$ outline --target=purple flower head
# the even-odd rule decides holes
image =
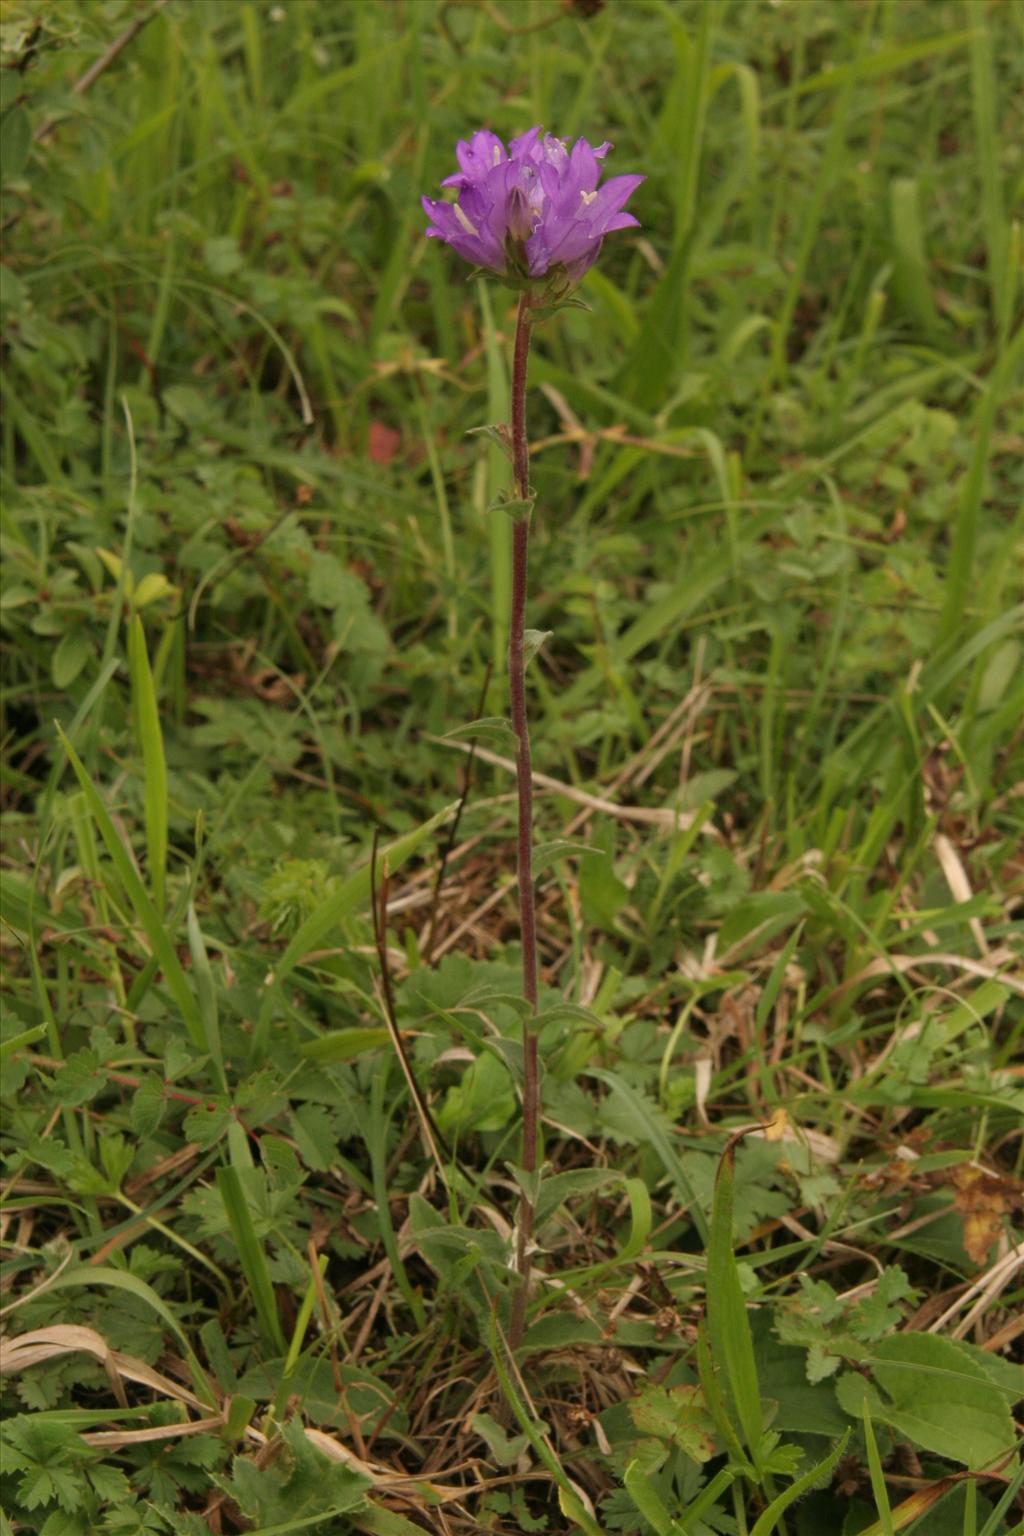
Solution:
[[[623,208],[644,177],[639,175],[615,176],[599,187],[601,163],[612,146],[606,142],[595,149],[582,137],[569,150],[566,144],[535,127],[506,145],[494,133],[482,129],[456,147],[459,170],[441,184],[459,189],[456,203],[421,199],[430,222],[426,235],[443,240],[476,266],[499,274],[517,286],[535,286],[535,280],[547,279],[546,286],[561,295],[577,284],[598,256],[605,234],[640,223]]]

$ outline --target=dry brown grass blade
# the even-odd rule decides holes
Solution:
[[[548,790],[589,809],[622,820],[676,831],[687,830],[695,819],[694,813],[668,807],[643,807],[623,806],[586,792],[543,773],[533,772],[534,788]],[[476,758],[511,774],[515,774],[516,768],[514,761],[477,745]],[[471,749],[466,743],[426,734],[425,739],[450,749],[467,752]]]
[[[1014,1275],[1024,1268],[1024,1241],[1002,1256],[946,1309],[927,1331],[934,1333],[940,1332],[965,1305],[977,1299],[966,1316],[952,1333],[953,1338],[964,1338],[977,1320],[1007,1286]]]
[[[125,1449],[137,1444],[185,1437],[207,1432],[215,1434],[224,1428],[223,1416],[217,1415],[198,1420],[193,1420],[176,1424],[156,1426],[138,1430],[99,1431],[83,1433],[80,1438],[88,1445],[115,1450]]]
[[[409,1474],[398,1473],[381,1465],[362,1461],[343,1444],[325,1431],[306,1426],[305,1433],[307,1440],[329,1459],[352,1467],[370,1478],[378,1489],[394,1492],[414,1493],[420,1489],[432,1499],[441,1502],[454,1502],[466,1497],[467,1489],[463,1487],[437,1484]],[[253,1432],[253,1438],[258,1437],[258,1432]]]
[[[162,1396],[174,1399],[203,1412],[206,1406],[188,1389],[157,1371],[142,1361],[112,1348],[96,1330],[80,1325],[62,1324],[39,1329],[14,1337],[0,1338],[0,1375],[12,1375],[48,1360],[78,1353],[87,1353],[119,1376],[148,1387]]]
[[[933,841],[933,847],[947,884],[956,902],[961,903],[970,901],[974,894],[964,866],[951,841],[943,833],[937,833]],[[982,957],[988,959],[989,947],[981,922],[976,916],[968,920],[968,925]]]
[[[916,955],[896,954],[876,958],[854,975],[843,982],[824,1000],[822,1007],[826,1008],[849,990],[865,981],[898,973],[902,974],[924,966],[944,966],[989,980],[996,980],[1024,997],[1024,980],[1020,975],[1002,967],[1012,965],[1017,958],[1007,946],[989,952],[988,963],[983,963],[962,955],[939,951],[931,951]]]

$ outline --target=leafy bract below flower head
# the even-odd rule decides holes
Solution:
[[[492,131],[480,130],[456,146],[460,170],[441,184],[459,189],[456,203],[421,199],[430,220],[426,235],[444,240],[473,265],[497,274],[514,287],[544,288],[549,298],[563,298],[597,259],[605,234],[639,224],[623,207],[645,178],[639,175],[617,176],[598,186],[603,160],[612,146],[606,142],[595,149],[582,137],[569,149],[565,143],[535,127],[506,145]]]

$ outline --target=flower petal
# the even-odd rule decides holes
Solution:
[[[633,175],[615,177],[601,185],[602,162],[612,147],[607,141],[595,146],[581,136],[570,146],[536,125],[510,141],[508,148],[490,129],[479,129],[456,147],[459,169],[441,183],[457,191],[456,203],[421,200],[430,221],[427,234],[451,245],[463,258],[511,277],[510,263],[519,271],[515,248],[524,249],[528,271],[539,281],[555,266],[563,267],[571,284],[577,282],[599,254],[604,234],[639,224],[623,208],[645,177]]]

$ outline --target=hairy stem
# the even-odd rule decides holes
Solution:
[[[529,1006],[523,1022],[523,1138],[521,1164],[526,1173],[536,1172],[539,1111],[539,1083],[536,1034],[533,1025],[538,995],[535,900],[532,866],[532,766],[526,709],[524,640],[530,517],[520,515],[513,525],[513,556],[509,656],[510,721],[517,740],[517,787],[518,809],[517,855],[524,996]],[[512,454],[516,496],[521,502],[529,499],[529,453],[525,419],[527,369],[531,327],[528,295],[520,296],[515,337],[511,393]],[[523,1192],[519,1203],[516,1261],[520,1281],[513,1302],[509,1339],[512,1350],[518,1347],[524,1334],[530,1275],[530,1253],[534,1215],[533,1202]]]

